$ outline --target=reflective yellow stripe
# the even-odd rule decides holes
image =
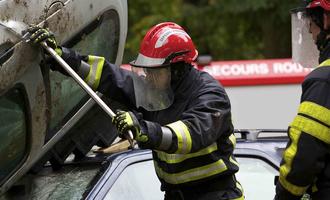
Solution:
[[[292,122],[290,126],[308,134],[309,134],[328,144],[330,144],[330,129],[322,124],[308,118],[299,115],[297,116],[296,116],[293,122]]]
[[[157,153],[158,158],[163,161],[170,164],[177,163],[179,163],[187,159],[191,158],[205,155],[209,154],[218,149],[216,143],[213,143],[213,144],[199,151],[194,153],[184,154],[168,154],[164,152],[160,151],[156,151]]]
[[[241,196],[241,197],[233,199],[228,199],[231,200],[244,200],[244,196]]]
[[[229,139],[231,142],[233,146],[234,149],[236,145],[236,138],[234,134],[231,134],[229,137]],[[229,160],[231,160],[229,161],[237,166],[239,166],[238,162],[232,157],[234,156],[230,156]]]
[[[326,66],[330,66],[330,59],[328,59],[324,61],[318,66],[321,67]]]
[[[306,102],[301,103],[300,107],[298,112],[312,117],[316,119],[329,126],[330,126],[330,110],[326,108],[315,103],[306,101]]]
[[[244,196],[241,196],[241,197],[233,199],[228,199],[231,200],[244,200]]]
[[[217,161],[208,165],[184,171],[185,172],[175,173],[171,174],[163,171],[160,167],[159,168],[156,162],[155,164],[155,168],[158,176],[163,179],[168,183],[173,184],[180,184],[192,181],[198,180],[218,174],[228,169],[222,159],[221,159]]]
[[[92,56],[88,56],[88,61],[87,63],[91,66],[90,69],[89,73],[85,80],[85,82],[95,90],[97,89],[99,85],[102,72],[105,59],[104,57]]]
[[[313,193],[318,191],[318,189],[315,183],[314,185],[313,183],[312,190]]]
[[[297,186],[289,182],[282,177],[280,176],[279,180],[282,186],[291,193],[297,196],[299,196],[303,195],[306,191],[308,187],[308,186],[305,187]]]
[[[232,143],[234,148],[235,148],[236,144],[236,138],[234,134],[231,134],[229,138],[231,142]]]
[[[244,195],[244,191],[240,183],[238,182],[236,182],[236,187],[241,191],[242,195],[243,196],[234,199],[228,199],[231,200],[244,200],[244,196],[243,193]]]
[[[289,147],[284,151],[283,157],[284,161],[284,165],[281,165],[280,170],[280,179],[279,177],[280,182],[285,189],[298,196],[303,194],[306,191],[307,187],[302,187],[296,186],[287,181],[286,178],[290,171],[292,166],[292,162],[297,152],[297,146],[299,138],[301,134],[301,131],[292,127],[291,127],[289,132],[289,136],[291,139],[291,143]]]
[[[90,67],[90,69],[89,73],[85,79],[85,81],[88,85],[89,84],[91,77],[91,73],[92,75],[91,70],[92,72],[92,67]],[[92,56],[88,56],[88,64],[91,66],[95,65],[93,64],[94,62],[94,57]]]
[[[188,153],[191,151],[192,141],[188,127],[181,121],[179,121],[166,125],[168,127],[176,134],[178,142],[178,148],[176,152],[174,153],[179,154],[183,154]]]
[[[231,160],[229,161],[237,166],[239,166],[239,163],[235,160],[234,160],[233,156],[230,156],[229,160]]]
[[[301,134],[302,133],[298,130],[294,128],[290,128],[289,136],[291,140],[291,143],[289,147],[284,151],[283,158],[285,162],[285,164],[280,167],[280,170],[281,176],[287,177],[286,176],[289,172],[291,169],[292,160],[296,154],[297,150],[297,146],[299,138]]]

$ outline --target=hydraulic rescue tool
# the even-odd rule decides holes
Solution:
[[[42,42],[41,44],[44,49],[58,62],[73,79],[80,85],[82,89],[84,89],[95,102],[112,118],[116,115],[115,114],[106,104],[89,86],[65,61],[56,53],[56,51],[49,47],[46,43],[47,42]],[[133,136],[132,132],[129,129],[128,134],[128,135],[124,136],[129,140],[132,148],[134,147],[133,140],[132,141]]]

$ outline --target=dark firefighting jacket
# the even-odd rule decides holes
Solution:
[[[132,75],[130,71],[121,69],[113,64],[109,63],[102,57],[91,56],[83,57],[74,52],[66,53],[62,56],[69,63],[74,65],[80,62],[80,59],[84,60],[91,68],[89,73],[85,80],[94,90],[98,90],[105,95],[128,106],[129,109],[133,109],[143,114],[143,119],[146,125],[147,131],[152,132],[155,126],[165,126],[171,129],[173,133],[170,148],[166,150],[157,150],[157,145],[162,139],[162,135],[152,134],[150,140],[155,140],[153,150],[154,165],[157,174],[162,184],[162,190],[167,190],[178,187],[194,185],[208,180],[215,179],[221,180],[222,177],[226,177],[234,175],[238,170],[238,164],[233,156],[233,152],[236,141],[233,131],[234,131],[231,119],[231,109],[228,97],[223,87],[207,73],[199,71],[194,68],[189,69],[184,76],[173,85],[174,97],[174,102],[169,108],[159,111],[147,111],[142,108],[136,108]],[[63,48],[64,52],[69,50]],[[79,69],[73,67],[76,71]]]
[[[277,195],[275,199],[292,200],[299,199],[306,192],[311,194],[312,199],[323,200],[330,199],[330,58],[330,54],[327,54],[321,61],[320,66],[313,70],[310,74],[306,76],[302,84],[302,91],[301,102],[296,116],[288,129],[289,142],[284,153],[280,168],[280,175],[276,190]]]

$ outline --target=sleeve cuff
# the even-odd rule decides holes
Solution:
[[[296,196],[292,194],[288,191],[281,185],[279,181],[278,180],[276,187],[276,195],[274,199],[277,200],[300,200],[301,198],[301,196]]]
[[[161,140],[161,126],[157,123],[144,120],[142,120],[140,121],[141,127],[141,131],[147,134],[149,139],[147,142],[139,142],[139,144],[140,148],[145,149],[156,149],[159,147]]]

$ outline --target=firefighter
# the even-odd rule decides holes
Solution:
[[[229,99],[223,87],[207,73],[199,71],[193,67],[192,63],[196,58],[198,53],[190,37],[181,26],[171,22],[163,22],[152,27],[146,34],[140,45],[140,50],[136,59],[130,63],[132,71],[124,70],[108,62],[103,57],[91,56],[83,56],[72,50],[57,46],[54,37],[48,30],[33,26],[28,29],[32,35],[30,38],[35,44],[45,40],[92,88],[111,98],[119,101],[126,105],[130,111],[117,111],[113,123],[121,136],[129,130],[133,132],[134,138],[141,149],[152,149],[155,170],[161,183],[161,190],[165,192],[165,200],[186,199],[232,199],[239,200],[244,199],[241,187],[234,174],[239,170],[238,164],[233,155],[233,151],[236,143],[231,117],[231,108]]]
[[[289,126],[288,131],[289,141],[284,152],[280,168],[280,176],[276,188],[275,200],[292,200],[299,199],[303,196],[310,197],[314,200],[323,200],[330,199],[330,2],[327,0],[310,0],[305,2],[303,7],[293,10],[292,14],[293,48],[293,59],[305,67],[311,67],[312,63],[316,63],[316,68],[309,74],[305,78],[302,84],[302,89],[301,102],[296,116],[293,121]]]

